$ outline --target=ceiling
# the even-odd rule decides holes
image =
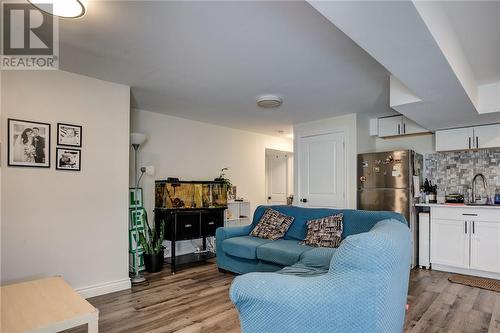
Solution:
[[[488,84],[500,81],[500,1],[444,1],[440,3],[447,15],[460,43],[478,84]]]
[[[495,10],[498,6],[490,6],[484,2],[471,1],[468,15],[452,24],[447,12],[448,3],[429,1],[310,1],[313,6],[386,68],[418,98],[416,102],[398,105],[393,108],[426,128],[431,130],[496,123],[500,123],[500,112],[478,114],[478,106],[484,100],[479,100],[478,92],[479,86],[475,76],[480,80],[495,80],[499,54],[497,49],[498,43],[494,46],[488,44],[498,39],[498,29],[493,28],[498,22],[493,22],[496,14],[484,14],[489,10]],[[470,29],[468,39],[475,39],[476,50],[470,41],[461,42],[467,28]],[[469,63],[472,59],[481,64],[471,69]],[[468,8],[455,5],[460,8],[461,15],[465,15]],[[492,89],[491,100],[500,102]],[[471,49],[470,59],[462,49]],[[484,20],[484,26],[480,28],[475,26]],[[450,14],[457,20],[459,15]]]
[[[60,21],[60,69],[131,86],[133,107],[190,119],[274,135],[280,130],[290,134],[293,124],[357,112],[371,112],[376,116],[390,113],[388,106],[389,72],[306,2],[298,1],[213,2],[129,1],[90,1],[88,13],[81,19]],[[256,97],[260,94],[279,94],[285,101],[279,109],[261,109],[256,106]]]

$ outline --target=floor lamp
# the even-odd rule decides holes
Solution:
[[[143,175],[145,171],[145,169],[143,173],[141,169],[141,175],[138,179],[137,174],[138,174],[137,165],[137,152],[141,144],[145,143],[146,137],[143,133],[130,133],[130,141],[132,146],[134,150],[134,180],[135,188],[134,192],[135,208],[135,218],[137,218],[138,210],[138,192],[139,182]],[[136,248],[134,252],[134,265],[135,275],[130,279],[133,284],[141,283],[146,281],[145,277],[140,274],[138,266],[138,249],[139,239],[138,235],[137,224],[135,220],[133,222],[134,227],[134,231],[137,238],[136,241]]]

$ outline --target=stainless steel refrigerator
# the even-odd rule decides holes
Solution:
[[[412,234],[412,267],[417,266],[418,244],[417,216],[415,206],[415,196],[418,196],[418,188],[422,181],[422,174],[423,156],[411,150],[400,150],[395,151],[359,154],[357,164],[358,183],[357,198],[357,208],[364,210],[391,211],[399,212],[406,218],[409,223]]]

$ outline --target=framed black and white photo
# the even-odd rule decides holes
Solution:
[[[61,123],[57,123],[57,143],[58,145],[78,147],[82,147],[82,126]]]
[[[77,149],[62,148],[58,147],[56,150],[56,169],[58,170],[81,171],[81,151]]]
[[[8,155],[8,166],[33,167],[50,168],[50,150],[51,144],[50,142],[51,124],[38,122],[15,119],[8,119],[8,141],[7,145]]]

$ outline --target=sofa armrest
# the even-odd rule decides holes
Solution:
[[[236,277],[230,289],[230,297],[240,314],[242,332],[246,333],[269,332],[283,333],[296,332],[307,332],[311,333],[328,332],[376,332],[377,310],[371,301],[375,296],[377,289],[370,288],[374,281],[368,276],[360,276],[354,272],[345,272],[338,274],[328,274],[316,277],[302,277],[272,273],[251,273]]]
[[[251,225],[245,225],[247,226],[229,227],[223,227],[217,228],[216,233],[216,239],[221,241],[230,238],[242,236],[249,235],[254,226]]]

